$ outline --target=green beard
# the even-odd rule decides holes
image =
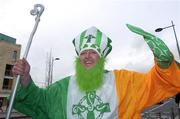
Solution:
[[[105,62],[105,58],[101,57],[103,58],[100,58],[96,65],[92,68],[90,69],[86,69],[80,62],[80,58],[76,58],[75,62],[76,64],[76,81],[81,91],[92,91],[96,90],[101,87],[102,83],[103,83],[104,69]]]

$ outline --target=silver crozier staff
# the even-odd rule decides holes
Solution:
[[[34,7],[34,9],[30,11],[31,15],[35,16],[36,14],[35,23],[33,30],[30,35],[25,51],[24,56],[23,54],[23,58],[24,58],[26,59],[31,45],[33,37],[37,29],[38,25],[40,21],[40,17],[42,14],[44,10],[44,6],[40,4],[35,4]],[[11,114],[12,108],[16,93],[17,88],[20,81],[20,75],[18,75],[17,78],[14,89],[12,93],[10,101],[7,112],[6,117],[6,119],[9,119]]]

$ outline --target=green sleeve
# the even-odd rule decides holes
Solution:
[[[163,41],[159,38],[147,32],[142,29],[135,26],[133,26],[129,24],[127,24],[127,27],[133,32],[143,36],[144,39],[152,51],[154,55],[155,59],[156,60],[159,67],[162,68],[168,68],[172,62],[173,60],[173,56],[169,49]]]
[[[63,79],[58,81],[55,83],[47,87],[46,89],[40,88],[34,84],[34,83],[31,79],[31,81],[27,87],[23,87],[20,85],[19,85],[14,103],[14,108],[18,111],[32,117],[34,119],[50,119],[48,118],[55,119],[66,119],[67,94],[69,81],[70,77],[67,77]]]
[[[32,80],[29,85],[26,87],[22,87],[20,84],[18,87],[16,97],[14,103],[14,108],[20,112],[32,117],[34,118],[32,119],[47,119],[47,108],[45,104],[46,104],[46,100],[45,89],[42,89],[36,86]]]

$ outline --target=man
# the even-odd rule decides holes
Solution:
[[[13,68],[13,75],[21,75],[21,80],[15,100],[14,108],[21,112],[33,117],[33,119],[140,119],[142,115],[140,115],[144,108],[148,107],[176,94],[180,91],[180,77],[177,65],[172,54],[162,40],[151,34],[137,27],[128,24],[127,27],[132,31],[143,36],[148,45],[154,54],[155,64],[148,73],[140,73],[132,71],[128,71],[123,69],[110,71],[104,70],[105,61],[106,57],[110,52],[112,48],[110,39],[98,29],[94,27],[89,28],[76,37],[73,41],[78,57],[76,59],[75,64],[76,72],[74,76],[67,77],[51,85],[45,89],[38,88],[33,82],[29,73],[30,67],[26,60],[24,59],[18,61]]]

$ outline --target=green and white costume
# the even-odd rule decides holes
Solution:
[[[115,84],[114,76],[112,72],[106,72],[104,76],[104,82],[101,88],[100,89],[96,91],[84,92],[83,93],[79,91],[79,88],[76,83],[75,77],[73,76],[69,82],[68,91],[69,91],[68,94],[67,99],[68,97],[67,106],[67,110],[69,110],[67,113],[67,115],[68,119],[103,119],[103,118],[107,119],[114,118],[112,119],[117,118],[118,113],[117,108],[117,98]],[[72,112],[70,111],[71,109],[72,111]]]
[[[75,78],[74,76],[68,77],[62,80],[57,82],[46,89],[39,89],[32,81],[26,88],[20,87],[19,87],[17,96],[18,102],[16,99],[15,102],[15,108],[18,108],[18,110],[28,115],[30,115],[34,117],[34,119],[89,119],[109,119],[111,118],[116,119],[118,115],[117,104],[118,103],[117,99],[114,76],[113,72],[110,72],[106,71],[104,77],[104,81],[103,85],[100,89],[96,91],[84,92],[79,91],[79,89],[76,83]]]
[[[127,25],[130,30],[143,36],[145,40],[153,52],[155,59],[155,64],[148,73],[145,74],[132,71],[123,70],[104,71],[104,78],[102,87],[95,91],[85,92],[81,92],[78,87],[76,83],[75,76],[70,76],[58,81],[47,88],[46,89],[42,89],[38,87],[31,81],[27,87],[19,86],[15,100],[14,108],[21,112],[33,117],[33,119],[140,119],[142,115],[140,115],[144,108],[151,105],[158,103],[164,99],[172,96],[179,92],[180,92],[180,71],[171,53],[168,48],[163,42],[162,40],[156,37],[151,34],[146,32],[139,28],[131,25]],[[93,27],[83,32],[77,37],[73,41],[76,51],[78,55],[85,49],[92,49],[99,53],[99,56],[106,57],[111,50],[111,40],[107,37],[104,34],[94,27]]]

